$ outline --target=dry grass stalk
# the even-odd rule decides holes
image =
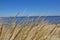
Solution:
[[[17,36],[21,33],[24,27],[22,24],[19,30],[15,36],[14,36],[13,40],[15,40]]]
[[[54,30],[54,31],[50,36],[49,40],[51,40],[51,39],[56,32],[57,29]]]
[[[49,34],[43,39],[46,40],[49,35],[51,35],[51,33],[55,30],[56,26],[49,32]]]
[[[11,34],[10,38],[8,39],[10,40],[13,35],[14,32],[16,27],[17,27],[17,23],[14,28],[12,30],[10,34]]]
[[[0,29],[0,37],[3,31],[4,26],[3,23]]]

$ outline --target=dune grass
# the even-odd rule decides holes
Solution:
[[[0,30],[0,40],[59,40],[59,37],[56,35],[59,35],[60,36],[60,34],[58,34],[58,32],[57,33],[59,26],[58,28],[59,25],[54,24],[42,23],[44,22],[40,23],[36,25],[33,23],[31,23],[27,26],[23,24],[19,25],[20,24],[15,24],[13,28],[12,26],[11,30],[10,27],[6,27],[5,29],[4,24],[1,25]],[[18,28],[18,26],[19,26],[19,27]],[[55,37],[54,38],[54,36],[55,36]]]
[[[29,21],[28,24],[29,25],[25,25],[24,21],[22,24],[15,24],[17,23],[14,24],[15,19],[17,15],[16,15],[12,21],[11,20],[11,25],[7,27],[6,28],[4,24],[1,24],[0,31],[0,40],[60,40],[60,24],[55,25],[57,24],[51,24],[47,22],[45,22],[42,20],[38,23],[37,24],[32,22],[33,21]]]

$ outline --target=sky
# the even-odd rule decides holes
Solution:
[[[20,14],[17,16],[60,16],[60,0],[0,0],[0,17],[14,16],[18,13]]]

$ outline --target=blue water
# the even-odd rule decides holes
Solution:
[[[28,16],[21,16],[23,17],[19,17],[13,18],[15,17],[8,17],[10,18],[6,17],[0,17],[0,22],[9,23],[13,22],[11,21],[14,20],[14,22],[19,23],[25,22],[26,23],[29,21],[27,20],[31,20],[33,22],[38,22],[42,19],[44,19],[44,21],[48,21],[50,23],[59,24],[60,22],[60,16],[40,16],[42,17],[38,16],[32,16],[26,17]]]

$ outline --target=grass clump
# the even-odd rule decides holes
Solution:
[[[39,24],[32,23],[34,22],[29,22],[28,25],[25,25],[24,21],[22,24],[17,24],[13,25],[13,23],[11,26],[5,27],[4,28],[4,24],[1,25],[0,30],[0,40],[60,40],[60,38],[59,37],[60,35],[60,34],[58,34],[59,28],[59,25],[54,24],[50,24],[47,22],[42,21],[42,22],[37,23]],[[56,36],[58,35],[59,35],[59,36]],[[14,26],[14,27],[13,28],[13,26]]]

